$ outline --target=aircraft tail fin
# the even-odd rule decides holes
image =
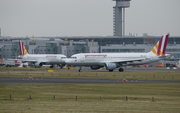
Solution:
[[[21,56],[23,56],[28,55],[27,51],[22,41],[20,39],[19,43]]]
[[[151,51],[152,53],[158,56],[165,56],[165,53],[168,39],[169,35],[170,34],[166,34],[165,36],[164,34],[154,47]]]

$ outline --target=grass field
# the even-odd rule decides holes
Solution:
[[[172,113],[176,113],[180,112],[180,84],[106,84],[102,85],[96,84],[89,85],[81,84],[62,84],[60,85],[0,85],[0,112],[14,113],[15,112],[19,113],[20,112],[41,112],[45,113],[54,112],[54,113],[59,112],[79,113],[80,112],[84,113],[85,112],[105,112],[109,113],[114,112],[137,113]],[[180,81],[180,74],[177,72],[125,72],[121,73],[117,72],[70,72],[48,73],[47,70],[49,69],[39,69],[44,72],[37,73],[32,71],[40,71],[37,69],[29,69],[7,68],[0,68],[0,71],[5,71],[5,73],[0,73],[0,78],[27,78],[30,76],[34,78],[72,78],[95,79],[110,79],[119,80],[125,78],[129,80],[151,80],[174,81]],[[20,71],[18,73],[13,71]],[[126,97],[129,99],[126,101]],[[77,100],[75,99],[77,95]],[[154,101],[151,99],[154,98]],[[31,71],[27,72],[24,71]]]
[[[168,85],[150,85],[138,84],[134,85],[130,84],[102,85],[75,85],[65,84],[63,85],[43,85],[11,86],[0,86],[0,112],[41,112],[45,113],[50,112],[105,112],[130,112],[145,113],[143,112],[152,113],[150,112],[157,113],[161,112],[166,113],[173,112],[175,113],[180,112],[180,84]],[[125,100],[126,96],[128,97],[128,101]],[[154,97],[154,102],[152,101],[152,97]],[[9,98],[11,93],[11,99]],[[31,100],[29,95],[31,95]],[[55,99],[53,98],[55,94]],[[75,99],[77,95],[77,100]],[[100,99],[101,96],[101,101]]]

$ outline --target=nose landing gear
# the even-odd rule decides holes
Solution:
[[[81,68],[83,67],[80,67],[78,71],[81,72],[83,70]]]
[[[77,71],[81,72],[83,70],[80,69]]]

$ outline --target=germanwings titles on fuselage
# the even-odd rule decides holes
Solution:
[[[167,39],[168,41],[169,34],[165,34],[167,35],[163,35],[162,37],[157,43],[151,51],[147,53],[83,53],[72,55],[71,58],[70,58],[66,60],[66,64],[76,66],[80,66],[79,72],[81,71],[81,67],[84,66],[90,66],[92,70],[93,69],[98,69],[102,67],[106,67],[107,70],[112,71],[116,68],[120,67],[119,68],[119,72],[123,72],[123,68],[121,68],[122,66],[135,65],[147,64],[149,63],[156,62],[156,61],[170,57],[170,55],[169,54],[165,54],[167,43]]]

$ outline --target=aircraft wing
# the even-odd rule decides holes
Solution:
[[[112,63],[117,63],[121,64],[129,62],[137,61],[141,61],[146,59],[148,58],[139,58],[135,59],[123,59],[112,61],[108,61]],[[106,62],[107,64],[107,61]]]
[[[26,62],[35,64],[36,63],[49,64],[60,64],[58,62],[46,60],[22,60],[22,62]],[[63,62],[62,61],[62,63],[63,63]]]
[[[33,63],[39,62],[46,63],[49,61],[42,60],[44,61],[38,60],[22,60],[22,62],[26,62]]]
[[[17,61],[22,59],[6,59],[9,61]]]

